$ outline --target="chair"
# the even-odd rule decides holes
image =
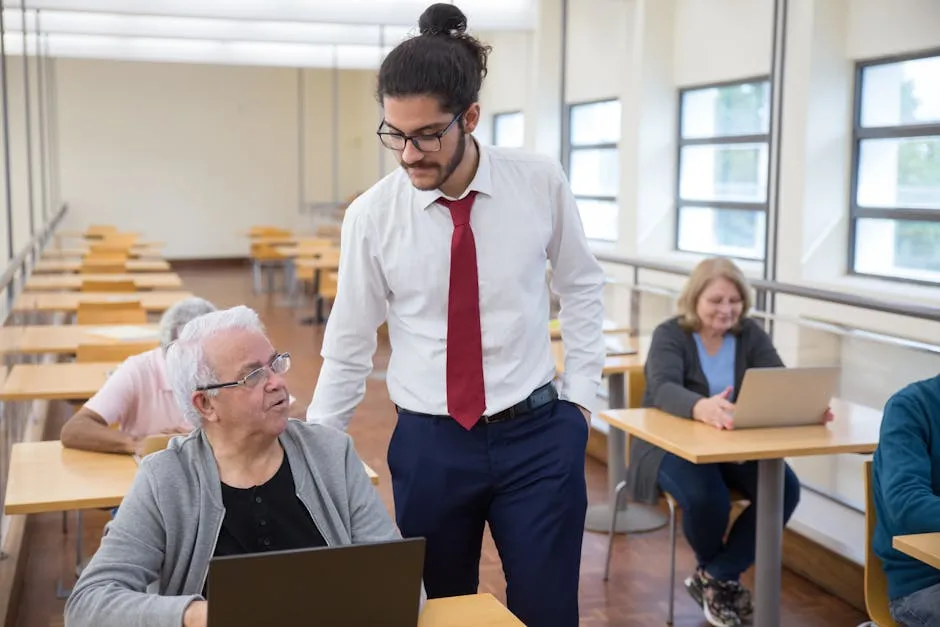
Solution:
[[[81,363],[96,362],[121,362],[132,356],[151,350],[159,346],[159,341],[146,341],[144,342],[119,342],[111,344],[78,344],[76,356],[76,361]]]
[[[147,314],[139,301],[122,301],[120,302],[79,302],[77,310],[77,324],[97,325],[104,324],[147,324]]]
[[[132,243],[112,242],[109,240],[105,240],[101,243],[92,244],[89,248],[88,256],[111,255],[120,255],[129,256]]]
[[[866,496],[865,524],[866,532],[866,541],[864,575],[864,592],[866,607],[871,622],[866,624],[876,627],[899,627],[890,614],[886,577],[880,559],[873,549],[873,540],[877,519],[873,495],[872,461],[868,460],[864,465],[864,480]]]
[[[251,246],[251,255],[253,275],[253,290],[256,294],[262,291],[262,274],[265,269],[268,271],[268,291],[271,292],[274,288],[274,276],[273,271],[277,268],[284,268],[285,257],[278,252],[273,245],[262,243],[253,243]]]
[[[125,293],[138,291],[136,284],[133,280],[105,280],[83,279],[81,285],[80,291],[85,292],[116,292]]]
[[[663,495],[667,503],[669,510],[670,569],[669,584],[669,597],[666,624],[672,626],[674,617],[676,562],[676,544],[677,540],[676,513],[679,504],[671,494],[664,492]],[[608,582],[612,553],[612,548],[620,505],[625,499],[627,482],[623,480],[616,486],[610,526],[604,580]],[[730,499],[732,503],[749,502],[748,496],[736,490],[730,490]]]
[[[91,238],[100,239],[110,234],[117,234],[117,228],[112,225],[90,225],[85,232],[85,237],[91,239]]]

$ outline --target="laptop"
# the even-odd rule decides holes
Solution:
[[[838,388],[840,373],[839,367],[774,367],[770,368],[753,368],[746,370],[735,404],[734,415],[734,429],[798,426],[820,424],[823,416]]]
[[[208,581],[208,627],[308,627],[312,625],[343,627],[378,625],[389,627],[415,627],[418,621],[425,548],[425,538],[413,538],[386,542],[215,557],[210,562]]]

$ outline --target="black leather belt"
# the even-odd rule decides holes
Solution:
[[[488,424],[506,421],[526,415],[558,399],[557,391],[553,383],[549,382],[534,391],[525,399],[516,404],[493,415],[481,417],[480,422]],[[432,415],[415,412],[396,406],[398,413],[405,412],[420,416],[437,417]]]

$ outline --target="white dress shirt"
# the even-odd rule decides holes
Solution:
[[[553,269],[551,289],[561,298],[560,322],[565,351],[565,372],[559,383],[559,396],[591,410],[600,385],[605,349],[602,329],[604,273],[588,246],[575,200],[561,166],[552,159],[515,150],[481,146],[478,170],[467,191],[478,192],[470,215],[478,265],[486,415],[493,415],[521,401],[555,376],[548,326],[549,294],[546,282],[546,260]],[[356,199],[347,209],[342,229],[337,295],[328,320],[321,353],[324,361],[306,419],[345,429],[364,393],[377,343],[377,328],[387,319],[391,353],[386,379],[391,400],[402,409],[434,415],[447,415],[446,382],[447,322],[452,222],[448,209],[436,202],[442,192],[416,190],[403,170],[398,168]]]

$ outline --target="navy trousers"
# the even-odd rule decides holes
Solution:
[[[426,537],[424,581],[429,598],[477,593],[484,524],[488,522],[507,578],[507,606],[528,627],[573,627],[578,625],[578,592],[580,561],[587,501],[584,467],[588,425],[577,405],[559,399],[523,417],[492,424],[479,423],[468,432],[449,416],[434,417],[401,411],[388,450],[397,522],[404,537]]]
[[[675,498],[682,510],[682,526],[684,534],[696,555],[699,568],[704,568],[713,578],[724,581],[738,581],[740,577],[755,561],[756,543],[756,505],[758,477],[758,462],[734,463],[694,464],[667,452],[662,461],[659,472],[659,485]],[[786,464],[784,483],[784,525],[788,521],[798,504],[800,493],[799,481],[792,469]],[[739,516],[725,538],[731,507],[729,489],[740,490],[751,503]]]

